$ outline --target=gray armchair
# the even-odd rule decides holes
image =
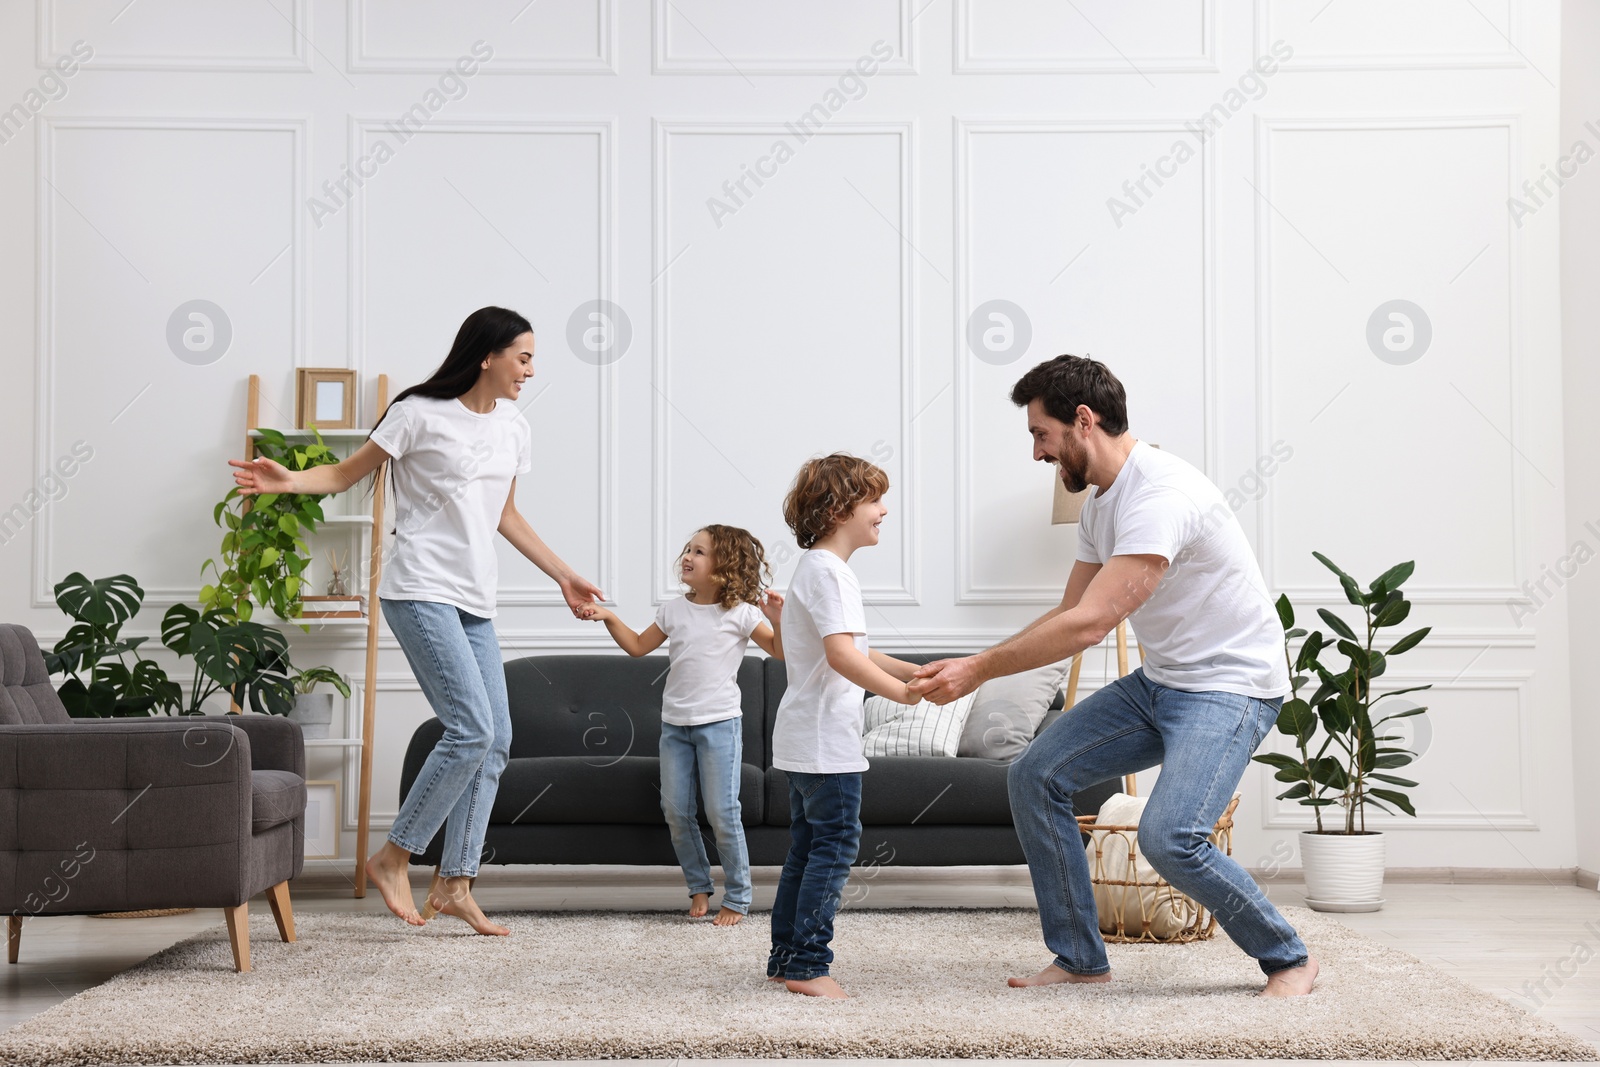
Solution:
[[[265,891],[283,941],[295,939],[287,882],[302,871],[306,798],[304,745],[299,726],[287,719],[238,715],[135,719],[71,719],[57,696],[39,646],[27,627],[0,623],[0,908],[8,913],[8,958],[17,963],[23,919],[28,917],[173,907],[224,908],[237,971],[250,971],[247,902]]]

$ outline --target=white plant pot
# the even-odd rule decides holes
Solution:
[[[1337,834],[1321,834],[1304,830],[1300,835],[1301,858],[1306,887],[1306,904],[1315,910],[1334,912],[1366,912],[1380,910],[1383,904],[1382,889],[1386,863],[1386,836],[1380,832],[1353,835]]]
[[[300,724],[305,739],[324,739],[330,736],[333,713],[333,693],[328,693],[298,694],[289,715],[290,719]]]

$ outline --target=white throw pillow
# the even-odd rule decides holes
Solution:
[[[1069,658],[1043,667],[985,681],[977,689],[973,708],[966,723],[958,748],[958,755],[1011,761],[1016,759],[1032,742],[1052,703],[1064,685],[1071,663]]]
[[[974,692],[943,706],[925,700],[913,706],[900,704],[878,695],[869,695],[865,702],[863,728],[863,756],[910,756],[955,757],[963,728],[975,700]]]
[[[1093,888],[1102,933],[1117,933],[1117,919],[1120,912],[1124,934],[1137,937],[1145,930],[1156,939],[1171,939],[1194,922],[1197,911],[1196,903],[1167,884],[1156,885],[1159,876],[1139,849],[1130,864],[1128,838],[1133,835],[1111,831],[1092,834],[1086,849],[1091,871],[1103,880],[1137,882],[1138,886],[1095,884]],[[1103,803],[1094,821],[1099,826],[1138,826],[1148,798],[1116,793]]]

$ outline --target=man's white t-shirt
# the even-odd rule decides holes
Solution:
[[[701,604],[679,597],[662,604],[657,611],[654,622],[669,638],[669,668],[663,696],[662,721],[673,725],[692,726],[722,721],[742,715],[740,690],[736,678],[752,632],[765,620],[762,611],[753,605],[742,601],[727,609],[716,603]]]
[[[1086,498],[1080,519],[1077,559],[1103,565],[1116,555],[1158,554],[1171,564],[1148,600],[1128,618],[1143,649],[1145,675],[1158,685],[1189,692],[1219,691],[1267,699],[1287,696],[1290,691],[1283,631],[1260,569],[1239,522],[1220,491],[1204,474],[1177,456],[1138,441],[1111,486]]]
[[[809,549],[801,555],[787,592],[782,616],[783,646],[788,684],[777,710],[772,740],[774,768],[816,774],[863,772],[870,767],[862,752],[863,689],[837,672],[827,662],[823,639],[830,634],[849,633],[863,655],[868,651],[862,593],[856,575],[842,559],[826,549]]]
[[[513,402],[502,397],[490,413],[474,413],[459,398],[443,399],[410,396],[392,405],[370,438],[392,458],[396,540],[385,562],[379,588],[379,598],[418,600],[451,604],[480,617],[495,617],[498,570],[495,539],[514,476],[531,470],[531,431]]]

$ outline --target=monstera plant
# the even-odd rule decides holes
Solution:
[[[138,649],[147,637],[122,637],[119,630],[139,612],[146,593],[131,576],[124,574],[93,580],[75,571],[53,587],[57,606],[74,621],[65,635],[45,657],[50,674],[68,676],[57,692],[68,713],[76,717],[134,717],[174,711],[181,705],[181,689],[156,662],[139,656]]]
[[[212,609],[202,612],[187,604],[177,604],[168,609],[162,620],[162,642],[179,656],[191,658],[194,664],[193,682],[187,703],[180,711],[184,714],[201,714],[204,702],[215,693],[226,692],[240,709],[249,708],[262,713],[288,715],[294,703],[294,669],[290,661],[286,635],[269,625],[237,619],[226,609]]]

